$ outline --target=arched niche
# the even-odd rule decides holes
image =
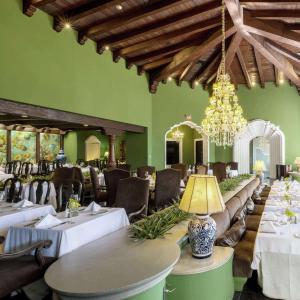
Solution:
[[[270,177],[275,179],[276,175],[276,164],[285,164],[285,138],[284,133],[280,130],[279,126],[277,126],[268,121],[258,119],[250,122],[248,124],[245,131],[235,137],[233,151],[233,157],[234,161],[238,162],[239,173],[249,173],[250,169],[250,143],[254,138],[259,137],[263,137],[267,139],[270,143]]]
[[[87,161],[91,160],[98,159],[100,158],[101,150],[101,143],[97,137],[93,135],[90,135],[85,141],[85,160]]]
[[[203,164],[205,164],[207,165],[209,161],[209,140],[208,138],[203,132],[200,125],[198,125],[195,123],[191,121],[188,120],[174,125],[167,130],[165,134],[165,140],[164,144],[165,152],[164,158],[165,162],[165,166],[167,166],[166,158],[167,156],[166,142],[168,139],[168,134],[178,127],[185,125],[196,131],[202,136],[203,144]]]

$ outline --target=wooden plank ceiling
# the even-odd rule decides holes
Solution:
[[[175,80],[178,85],[187,80],[192,88],[201,84],[205,89],[214,82],[221,57],[221,0],[61,0],[23,0],[23,12],[30,18],[38,8],[53,16],[53,29],[59,32],[72,29],[78,31],[78,43],[84,45],[89,38],[97,44],[97,51],[100,55],[105,51],[111,51],[113,60],[117,62],[121,58],[125,59],[127,69],[136,66],[138,74],[148,73],[150,91],[154,94],[160,82],[165,83],[169,80]],[[225,0],[227,10],[226,21],[226,40],[227,56],[226,67],[235,85],[245,84],[250,88],[256,85],[264,87],[266,82],[274,82],[277,86],[287,80],[300,91],[300,1],[278,1],[274,0],[264,1],[259,0],[251,1]]]

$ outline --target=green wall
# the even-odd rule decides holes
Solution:
[[[0,35],[1,39],[0,58],[1,75],[0,80],[0,97],[17,101],[70,111],[103,118],[125,122],[144,126],[148,128],[147,147],[142,154],[145,160],[150,159],[151,141],[151,113],[152,109],[151,102],[151,95],[148,91],[148,85],[146,76],[137,76],[135,66],[130,70],[126,69],[123,60],[116,64],[112,62],[111,53],[107,52],[100,56],[95,52],[95,43],[88,41],[83,47],[76,42],[77,36],[73,30],[64,30],[59,34],[52,29],[52,18],[38,9],[31,19],[22,13],[22,0],[0,0]],[[138,145],[140,137],[136,135],[130,140],[133,144],[136,136]]]
[[[200,124],[204,116],[204,110],[208,103],[208,92],[202,90],[200,86],[193,90],[184,82],[181,87],[177,87],[173,81],[160,85],[155,95],[149,94],[146,76],[137,76],[135,67],[130,70],[126,69],[122,60],[116,64],[112,62],[111,53],[107,52],[100,56],[95,51],[95,44],[89,40],[83,47],[76,42],[76,33],[72,30],[64,30],[59,34],[52,29],[52,18],[39,10],[30,18],[22,14],[22,0],[1,0],[0,5],[0,34],[1,38],[0,57],[1,76],[0,81],[0,97],[27,103],[34,104],[145,126],[147,129],[145,134],[126,134],[128,162],[134,166],[148,163],[154,165],[159,169],[164,167],[164,139],[165,133],[173,125],[185,120],[184,114],[191,114],[194,122]],[[295,88],[287,85],[277,88],[272,84],[267,84],[265,90],[257,87],[250,90],[243,86],[239,87],[238,94],[247,119],[251,120],[259,118],[270,121],[282,129],[286,138],[286,163],[292,163],[295,157],[300,155],[299,131],[300,127],[300,98]],[[232,159],[232,150],[210,145],[210,161],[227,161]],[[82,147],[74,147],[73,142],[81,142],[74,136],[70,134],[66,139],[66,152],[71,160],[76,160],[77,156],[82,154]]]

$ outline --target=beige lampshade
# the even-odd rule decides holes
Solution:
[[[300,157],[296,157],[294,162],[296,165],[300,165]]]
[[[266,170],[264,161],[260,160],[256,160],[258,161],[255,161],[255,163],[253,167],[253,170],[256,172],[262,172]]]
[[[224,211],[225,206],[219,187],[217,180],[215,176],[201,175],[195,175],[190,176],[183,196],[179,206],[181,210],[192,213],[207,215]]]

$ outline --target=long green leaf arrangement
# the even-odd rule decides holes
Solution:
[[[151,215],[146,217],[130,226],[130,231],[131,237],[137,240],[163,238],[171,228],[182,221],[186,220],[192,216],[192,215],[183,211],[179,209],[179,204],[174,202],[173,205],[165,209],[159,211]],[[223,196],[227,192],[234,190],[242,181],[249,179],[253,175],[247,174],[243,174],[233,178],[227,179],[220,183],[220,189]]]

